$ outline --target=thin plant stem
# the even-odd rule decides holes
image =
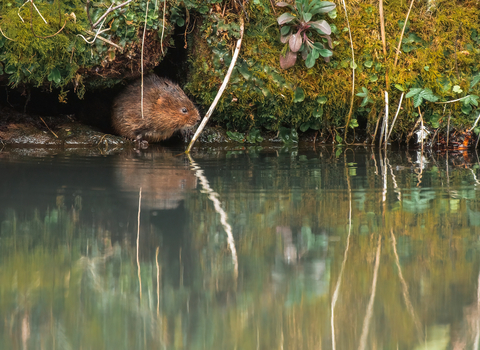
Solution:
[[[137,219],[137,230],[136,251],[136,255],[137,271],[139,283],[139,298],[141,301],[142,297],[142,290],[141,273],[141,269],[139,259],[139,249],[140,229],[141,205],[142,195],[142,187],[140,187],[139,192],[138,212]]]
[[[128,4],[134,0],[129,0],[125,2],[114,7],[113,6],[112,8],[113,4],[109,7],[105,13],[93,24],[93,28],[95,28],[109,13],[127,5]]]
[[[399,112],[401,108],[402,103],[404,95],[404,92],[402,92],[399,103],[396,113],[391,125],[390,130],[387,137],[387,142],[393,130],[393,128],[395,124],[397,118],[399,114]]]
[[[389,104],[388,93],[387,91],[383,92],[385,93],[385,126],[384,130],[385,134],[384,144],[385,148],[387,147],[388,133],[388,126],[389,108]]]
[[[479,115],[475,121],[474,125],[468,130],[470,132],[475,128],[480,118],[480,113]]]
[[[332,298],[331,307],[331,326],[332,346],[332,350],[336,350],[335,329],[335,312],[334,314],[336,304],[338,300],[340,287],[341,285],[342,279],[346,264],[349,249],[351,232],[352,224],[352,192],[351,188],[350,177],[347,177],[347,181],[349,197],[349,208],[348,227],[348,231],[346,247],[344,253],[344,259],[343,259],[340,271],[334,291]]]
[[[165,27],[165,23],[166,5],[166,1],[168,0],[164,0],[163,18],[162,19],[162,31],[160,40],[161,46],[162,55],[163,53],[164,55],[163,42]]]
[[[367,338],[369,331],[370,323],[373,313],[373,307],[375,299],[378,274],[380,262],[381,244],[382,237],[383,236],[379,235],[376,254],[374,272],[371,290],[370,298],[365,316],[363,325],[362,332],[359,343],[359,350],[363,350],[366,348]]]
[[[206,114],[188,146],[186,153],[189,153],[194,143],[197,139],[204,128],[214,110],[224,91],[225,90],[231,75],[236,63],[241,46],[243,37],[244,29],[244,21],[242,17],[239,18],[241,23],[240,28],[240,39],[237,40],[237,42],[233,57],[226,75],[222,84],[212,104]]]
[[[348,14],[345,2],[345,0],[342,0],[342,4],[345,12],[346,19],[349,35],[351,49],[352,59],[352,88],[351,95],[350,108],[349,113],[347,117],[347,121],[345,125],[344,140],[345,144],[349,125],[353,111],[354,98],[355,94],[355,60],[353,42],[351,30],[349,22]]]
[[[410,6],[406,16],[405,20],[401,33],[399,40],[398,45],[396,52],[394,64],[394,67],[396,67],[398,60],[398,56],[400,51],[401,45],[406,27],[411,10],[413,6],[415,0],[411,0]]]
[[[446,146],[448,150],[449,142],[449,132],[450,126],[451,112],[449,112],[449,116],[447,122],[447,141]]]
[[[146,32],[147,22],[148,13],[149,1],[151,0],[148,0],[146,5],[145,20],[143,33],[142,38],[141,60],[141,116],[143,120],[144,118],[144,45]]]

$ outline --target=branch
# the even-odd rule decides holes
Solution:
[[[92,28],[95,28],[109,13],[127,5],[128,4],[134,0],[129,0],[112,8],[113,4],[109,7],[105,13],[93,24]]]
[[[222,84],[213,102],[206,114],[202,122],[198,128],[191,141],[185,153],[190,153],[191,148],[198,137],[203,130],[210,117],[214,110],[224,91],[225,90],[236,62],[241,46],[243,37],[244,29],[244,21],[242,17],[240,19],[241,24],[240,27],[240,39],[238,39],[233,57],[230,65],[226,75]]]

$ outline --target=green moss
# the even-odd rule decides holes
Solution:
[[[436,1],[436,9],[428,9],[425,3],[415,3],[403,38],[397,66],[394,66],[396,49],[409,3],[405,1],[395,0],[384,4],[387,52],[385,57],[380,37],[378,8],[365,0],[347,5],[354,44],[356,62],[355,93],[360,92],[362,87],[368,89],[372,103],[361,107],[362,97],[355,97],[354,119],[366,128],[368,133],[373,134],[379,113],[384,109],[384,90],[389,91],[391,111],[395,111],[402,92],[415,87],[428,88],[443,101],[452,100],[470,94],[480,95],[479,85],[469,88],[472,80],[479,70],[480,12],[476,4],[466,2]],[[330,63],[322,63],[319,59],[311,70],[300,59],[292,69],[282,70],[279,66],[279,55],[284,45],[279,40],[279,28],[275,19],[286,10],[277,8],[275,15],[268,0],[250,1],[247,9],[249,20],[246,24],[244,40],[239,58],[228,87],[213,116],[214,120],[232,130],[244,131],[256,127],[276,130],[282,125],[304,129],[344,128],[350,104],[352,78],[350,42],[343,9],[337,7],[337,18],[328,22],[333,22],[334,55]],[[194,74],[187,88],[203,106],[208,106],[213,100],[226,72],[237,36],[227,28],[238,22],[238,17],[226,11],[227,17],[218,12],[204,18],[200,31],[197,36],[195,53],[191,60]],[[445,115],[451,111],[456,117],[452,122],[458,126],[470,124],[477,113],[475,105],[469,112],[459,103],[441,105],[425,101],[420,107],[430,127],[445,127]],[[418,116],[411,99],[406,99],[393,134],[403,135],[412,128]],[[299,86],[305,93],[304,101],[294,103],[294,92]],[[323,106],[317,102],[319,95],[328,99]],[[464,91],[460,94],[451,90],[456,84]]]

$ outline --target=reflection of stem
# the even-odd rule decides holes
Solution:
[[[237,255],[234,238],[232,233],[232,229],[227,220],[228,216],[221,206],[221,202],[218,198],[219,196],[210,186],[208,181],[204,175],[202,170],[193,160],[189,153],[187,153],[189,159],[193,170],[195,170],[195,176],[199,179],[202,186],[204,190],[208,195],[209,199],[213,202],[216,212],[220,214],[221,222],[224,229],[227,235],[227,240],[230,250],[232,254],[232,261],[234,265],[234,276],[236,282],[238,275],[238,262]]]
[[[391,231],[392,245],[395,257],[395,260],[397,268],[400,281],[402,285],[404,301],[411,316],[414,321],[420,339],[423,339],[423,334],[420,322],[417,317],[409,296],[408,287],[402,273],[402,270],[399,261],[399,259],[396,248],[396,241],[395,236],[392,229]]]
[[[480,331],[480,321],[479,317],[480,313],[480,274],[479,274],[477,286],[477,322],[476,320],[477,326],[477,330],[474,343],[473,349],[479,349]]]
[[[394,192],[396,192],[398,196],[399,197],[397,197],[400,202],[402,201],[402,194],[400,190],[396,181],[396,178],[392,167],[389,162],[388,158],[386,156],[385,160],[385,164],[389,167],[391,175],[394,188]]]
[[[159,248],[157,245],[156,252],[156,260],[157,278],[157,317],[159,316],[159,312],[160,296],[160,269],[158,259],[159,252]]]
[[[139,248],[140,228],[141,204],[142,188],[143,187],[140,187],[139,194],[138,214],[137,221],[137,230],[136,251],[136,260],[138,272],[139,288],[139,295],[140,301],[142,298],[142,292],[141,273],[141,269],[139,261]]]
[[[373,310],[373,306],[375,298],[378,273],[379,266],[380,262],[381,242],[381,235],[379,235],[376,256],[372,285],[372,289],[370,298],[363,324],[362,332],[359,343],[359,350],[364,350],[366,346],[366,343],[369,330],[370,321],[372,316]]]
[[[332,297],[331,310],[331,320],[332,342],[332,350],[336,350],[335,336],[334,319],[334,311],[337,300],[338,300],[339,290],[341,283],[342,277],[345,267],[348,254],[349,246],[349,242],[351,233],[352,203],[352,197],[350,179],[347,174],[347,179],[349,198],[349,212],[348,229],[347,242],[341,267],[334,293]]]

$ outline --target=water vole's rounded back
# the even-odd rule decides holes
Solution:
[[[142,118],[141,97],[141,80],[138,80],[126,88],[114,101],[112,117],[113,125],[116,131],[123,136],[127,138],[139,140],[144,140],[152,142],[160,141],[170,137],[174,132],[185,127],[193,126],[201,119],[198,111],[194,105],[178,85],[165,78],[161,78],[155,75],[151,75],[144,78],[143,97],[143,116]]]

